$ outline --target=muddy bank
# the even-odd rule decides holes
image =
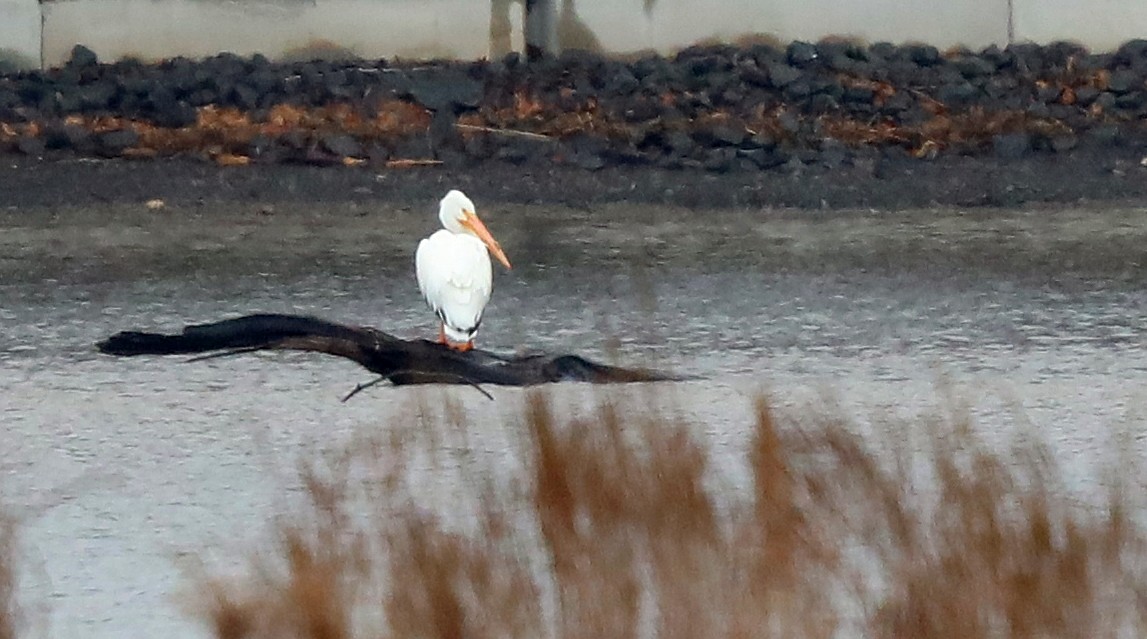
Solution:
[[[148,200],[161,199],[170,204],[209,207],[214,202],[249,203],[254,207],[277,202],[356,202],[368,206],[373,202],[429,210],[448,188],[463,188],[480,203],[557,204],[584,208],[611,202],[660,203],[697,208],[762,207],[899,209],[938,206],[979,207],[1009,207],[1032,203],[1147,202],[1147,169],[1140,165],[1140,154],[1132,149],[1079,151],[1066,156],[1035,156],[1011,161],[995,158],[945,157],[929,162],[884,159],[867,165],[840,167],[803,166],[792,172],[735,172],[725,173],[640,167],[617,167],[595,172],[566,167],[527,167],[490,163],[470,168],[431,167],[397,170],[376,170],[369,167],[316,167],[285,164],[224,167],[189,158],[147,160],[45,161],[10,156],[0,166],[0,207],[18,213],[36,207],[82,206],[115,203],[144,205]]]
[[[1089,200],[1131,200],[1147,196],[1147,41],[1131,41],[1112,53],[1093,53],[1069,43],[941,52],[930,46],[861,45],[836,41],[811,44],[692,47],[675,56],[617,60],[573,50],[556,59],[396,64],[384,60],[275,63],[225,54],[204,60],[174,59],[150,66],[132,60],[103,65],[81,46],[63,68],[0,77],[0,206],[164,199],[186,202],[245,199],[433,201],[448,187],[462,187],[485,201],[558,202],[581,205],[620,200],[668,202],[689,206],[908,207],[939,205],[975,206]]]

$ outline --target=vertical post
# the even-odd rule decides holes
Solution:
[[[529,61],[537,60],[548,54],[552,55],[557,53],[557,19],[556,0],[526,0],[524,25],[526,54]]]
[[[509,53],[512,48],[512,31],[510,15],[511,7],[511,0],[491,0],[491,15],[489,35],[489,56],[491,60],[499,59]]]
[[[1010,45],[1015,42],[1015,15],[1014,0],[1007,0],[1007,9],[1008,13],[1007,20],[1007,43]]]

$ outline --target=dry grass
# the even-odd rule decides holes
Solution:
[[[180,128],[159,127],[149,122],[116,116],[95,116],[69,115],[64,124],[81,127],[97,134],[111,131],[132,130],[139,135],[139,142],[124,152],[127,157],[145,158],[186,153],[205,153],[221,164],[245,164],[252,141],[258,138],[280,140],[289,135],[297,137],[303,144],[313,146],[326,134],[344,134],[352,136],[361,143],[393,144],[412,135],[425,133],[430,124],[430,112],[423,107],[401,100],[388,100],[366,109],[343,103],[334,103],[318,107],[303,107],[287,104],[274,105],[263,119],[255,119],[252,114],[233,107],[203,106],[196,109],[196,123]],[[22,124],[0,123],[0,143],[9,143],[23,136],[40,136],[45,128],[39,121]],[[362,158],[346,158],[346,164],[354,164]]]
[[[453,417],[394,430],[387,441],[360,442],[305,468],[305,508],[279,523],[276,550],[253,561],[247,577],[204,579],[202,613],[220,638],[259,637],[744,637],[1083,637],[1142,636],[1147,627],[1144,537],[1122,489],[1111,488],[1108,503],[1086,508],[1064,496],[1055,464],[1037,443],[1005,451],[993,449],[962,419],[910,424],[885,436],[857,436],[855,425],[828,413],[778,419],[764,400],[758,400],[745,464],[751,481],[745,494],[736,497],[706,488],[714,461],[687,424],[606,401],[588,418],[558,419],[544,394],[528,398],[518,438],[526,463],[513,480],[495,479],[497,472],[465,453],[453,468],[463,481],[446,508],[469,524],[450,523],[417,496],[416,460],[470,448],[467,422],[455,407]]]
[[[16,530],[15,521],[0,512],[0,639],[15,639],[18,635],[21,617],[16,598]]]

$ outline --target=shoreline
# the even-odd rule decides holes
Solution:
[[[53,209],[121,203],[142,205],[155,198],[172,205],[201,206],[226,202],[269,204],[280,202],[384,202],[398,206],[431,207],[449,188],[460,188],[480,203],[547,204],[583,208],[613,203],[658,204],[699,210],[725,208],[824,210],[875,209],[892,211],[938,207],[983,208],[1040,205],[1106,204],[1132,206],[1147,202],[1147,165],[1137,148],[1077,150],[1069,155],[1037,156],[1013,160],[956,156],[927,161],[885,159],[843,167],[801,166],[790,172],[744,172],[717,174],[701,171],[647,167],[618,167],[592,172],[561,166],[530,167],[488,163],[463,168],[425,167],[381,171],[368,167],[322,167],[282,164],[223,167],[189,157],[142,160],[73,158],[50,160],[9,157],[0,162],[0,208],[10,212],[45,207]]]
[[[130,60],[103,65],[90,50],[78,45],[66,66],[49,70],[0,75],[0,208],[164,199],[184,203],[219,201],[391,201],[410,205],[435,202],[448,188],[461,188],[480,201],[581,206],[621,201],[694,207],[773,207],[812,209],[1018,206],[1035,203],[1134,202],[1147,196],[1147,40],[1131,40],[1113,52],[1094,53],[1068,43],[944,51],[925,45],[867,45],[829,39],[818,43],[695,46],[670,57],[607,58],[576,50],[528,64],[512,54],[501,61],[313,61],[282,63],[224,54],[198,61],[177,58],[150,65]]]

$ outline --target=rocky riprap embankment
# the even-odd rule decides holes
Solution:
[[[1107,54],[1064,43],[942,52],[930,46],[859,45],[845,41],[793,42],[786,47],[713,45],[688,48],[671,57],[648,56],[622,61],[578,51],[528,64],[513,55],[500,61],[400,63],[386,61],[273,63],[258,55],[248,59],[226,54],[199,61],[178,58],[151,65],[129,60],[105,65],[80,45],[62,68],[0,76],[0,151],[45,157],[72,154],[138,158],[190,153],[224,164],[294,162],[386,166],[431,163],[462,166],[482,161],[558,163],[593,169],[622,164],[744,172],[816,163],[830,167],[872,156],[918,157],[922,162],[944,154],[989,155],[1002,159],[1112,145],[1147,146],[1147,40],[1134,40]]]

